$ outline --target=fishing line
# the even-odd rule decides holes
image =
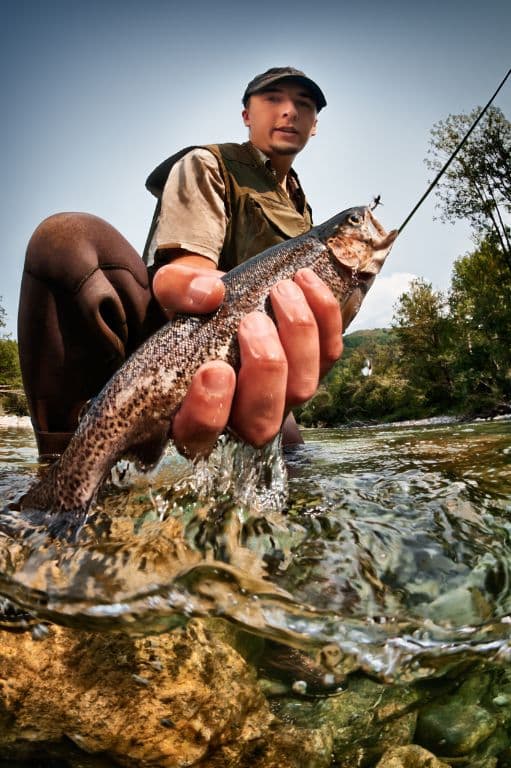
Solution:
[[[420,199],[399,228],[397,233],[401,233],[406,225],[410,220],[438,182],[467,140],[505,83],[511,73],[510,68],[498,87],[485,106],[481,111],[461,141],[436,176]]]

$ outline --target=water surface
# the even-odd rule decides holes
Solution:
[[[67,625],[108,630],[122,628],[137,634],[166,631],[194,616],[222,616],[258,634],[316,653],[325,647],[338,649],[337,662],[348,671],[360,668],[380,678],[406,680],[439,674],[461,658],[480,657],[507,661],[511,652],[511,528],[511,420],[456,424],[406,424],[374,428],[306,431],[306,446],[287,455],[288,487],[276,447],[261,453],[222,445],[209,463],[196,467],[170,451],[152,478],[134,476],[129,466],[119,465],[114,484],[105,489],[89,519],[72,542],[49,536],[43,525],[38,528],[8,508],[0,519],[0,592],[23,612],[4,611],[5,624],[25,621],[28,627],[43,619]],[[0,430],[0,496],[3,507],[14,504],[40,471],[30,430],[4,429]]]

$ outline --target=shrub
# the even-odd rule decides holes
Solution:
[[[24,393],[15,391],[11,391],[1,395],[1,404],[5,413],[10,415],[23,416],[29,415],[28,405]]]

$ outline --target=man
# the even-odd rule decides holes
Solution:
[[[219,273],[273,244],[309,230],[312,217],[291,162],[316,132],[317,113],[327,102],[318,86],[297,69],[270,69],[250,82],[244,94],[243,121],[250,131],[247,145],[218,145],[179,153],[153,172],[147,184],[162,197],[147,251],[154,301],[148,283],[146,269],[129,244],[108,223],[87,214],[57,214],[41,224],[29,243],[21,292],[18,334],[22,371],[40,454],[52,459],[64,449],[78,423],[80,410],[140,342],[176,312],[209,313],[221,303],[224,291]],[[328,288],[309,270],[301,270],[293,280],[282,281],[270,291],[276,325],[264,313],[254,312],[243,318],[239,330],[241,367],[237,378],[228,364],[212,360],[198,369],[182,406],[174,419],[172,436],[179,449],[190,455],[208,452],[228,423],[244,440],[261,446],[277,433],[287,410],[312,396],[321,376],[341,353],[341,320],[338,305]]]
[[[203,310],[210,311],[223,296],[223,286],[211,272],[216,268],[226,271],[270,246],[308,231],[312,224],[311,212],[292,166],[295,157],[316,133],[317,114],[327,103],[319,87],[300,71],[287,67],[271,69],[251,80],[243,96],[243,122],[249,129],[249,141],[244,145],[225,144],[193,149],[180,153],[159,166],[148,179],[148,187],[160,200],[146,248],[145,260],[151,270],[158,269],[153,284],[154,294],[169,313],[187,311],[189,296],[184,288],[192,283],[217,300]],[[286,408],[309,399],[317,387],[319,368],[313,357],[317,354],[316,322],[321,321],[321,373],[325,372],[341,351],[340,314],[337,304],[322,286],[324,307],[318,308],[318,317],[314,318],[307,303],[311,280],[318,291],[320,282],[311,271],[279,286],[288,292],[287,299],[293,299],[294,321],[303,323],[300,348],[286,348],[288,364],[287,388],[283,391],[283,378],[268,382],[268,391],[274,392],[271,403],[273,414],[268,414],[268,404],[257,399],[262,385],[244,369],[242,377],[254,385],[237,397],[231,416],[231,426],[238,429],[249,442],[260,444],[272,437],[284,403]],[[302,441],[293,419],[287,418],[283,436],[287,443]],[[275,329],[263,316],[250,318],[242,323],[241,342],[247,321],[260,322],[271,334]],[[274,335],[272,352],[283,360],[281,346]],[[244,413],[253,414],[250,423],[242,427]],[[276,312],[281,314],[277,295],[272,295]],[[265,410],[259,423],[257,405]],[[279,329],[285,321],[280,317]]]

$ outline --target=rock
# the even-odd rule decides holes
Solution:
[[[254,671],[264,653],[263,641],[219,619],[190,621],[186,627],[155,637],[136,639],[124,633],[91,633],[50,626],[49,634],[36,641],[31,635],[0,632],[0,768],[25,760],[69,768],[184,768],[187,764],[202,768],[356,768],[442,768],[446,761],[475,768],[511,767],[508,732],[511,727],[511,674],[505,667],[464,669],[463,676],[426,681],[413,685],[383,685],[357,672],[347,676],[344,690],[328,699],[285,695],[267,700]]]
[[[420,744],[431,749],[436,753],[448,756],[463,756],[471,753],[487,739],[497,729],[497,719],[485,709],[477,705],[465,705],[461,698],[454,698],[447,703],[443,704],[434,703],[424,708],[419,715],[416,734],[416,741]]]
[[[174,768],[191,764],[211,768],[229,765],[240,767],[325,768],[330,764],[331,738],[321,731],[305,731],[282,724],[272,714],[258,686],[255,675],[237,652],[219,638],[211,636],[200,621],[191,621],[186,628],[153,638],[135,639],[125,634],[98,634],[53,627],[46,638],[35,642],[28,634],[0,633],[0,756],[15,760],[45,755],[45,744],[56,754],[67,740],[91,755],[100,753],[120,766]]]
[[[355,675],[349,678],[346,690],[336,696],[309,701],[295,698],[283,698],[273,703],[273,710],[280,718],[301,728],[326,729],[332,733],[334,764],[340,768],[354,768],[359,765],[373,765],[386,749],[397,744],[406,744],[412,741],[417,717],[417,708],[421,695],[418,690],[402,686],[391,686],[378,683],[363,676]]]
[[[450,768],[449,764],[442,761],[437,758],[430,752],[419,746],[414,744],[390,749],[383,756],[375,768]]]

